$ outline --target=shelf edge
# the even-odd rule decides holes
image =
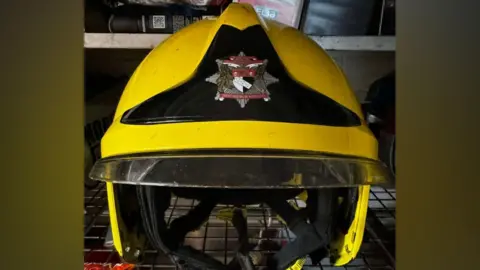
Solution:
[[[91,49],[152,49],[165,40],[171,35],[169,34],[135,34],[103,33],[84,33],[84,48]],[[395,51],[396,47],[396,38],[393,36],[326,36],[322,37],[318,36],[309,36],[312,40],[321,46],[326,50],[357,51]]]

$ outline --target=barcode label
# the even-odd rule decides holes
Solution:
[[[166,27],[166,22],[165,18],[167,18],[163,15],[156,15],[152,16],[152,27],[155,29],[165,29]]]

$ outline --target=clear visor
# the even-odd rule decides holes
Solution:
[[[389,171],[383,164],[378,161],[358,158],[321,155],[300,155],[294,154],[270,155],[210,153],[206,154],[158,155],[148,155],[128,157],[109,158],[98,160],[93,167],[89,176],[96,180],[124,184],[181,187],[262,189],[269,188],[301,188],[348,187],[362,185],[389,185],[391,177]]]

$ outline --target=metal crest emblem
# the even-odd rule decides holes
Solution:
[[[252,56],[247,56],[242,52],[237,56],[231,56],[226,59],[220,59],[216,60],[219,71],[205,80],[208,82],[216,84],[218,88],[215,100],[220,101],[227,99],[235,99],[239,103],[241,108],[245,107],[249,100],[254,99],[268,101],[271,99],[267,86],[278,81],[278,79],[266,72],[266,67],[269,60],[261,60]]]

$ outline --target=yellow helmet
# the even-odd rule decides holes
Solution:
[[[144,248],[148,245],[163,252],[184,269],[235,269],[253,264],[245,229],[247,225],[242,211],[232,211],[231,222],[238,231],[240,242],[235,258],[228,266],[184,243],[185,235],[201,226],[218,205],[232,205],[236,207],[252,204],[265,204],[276,213],[296,236],[296,240],[284,246],[265,262],[270,269],[287,269],[299,259],[309,256],[315,265],[328,255],[334,265],[344,265],[355,257],[362,241],[369,195],[369,185],[386,181],[389,175],[377,158],[377,142],[365,123],[359,104],[344,75],[322,48],[296,29],[259,18],[251,5],[231,4],[218,19],[197,22],[172,35],[150,52],[134,73],[126,87],[117,108],[113,122],[101,142],[102,157],[93,167],[89,177],[106,182],[114,246],[125,261],[132,263],[140,262]],[[173,196],[198,200],[197,204],[191,211],[167,224],[164,218]],[[297,210],[286,201],[305,194],[306,208]]]

